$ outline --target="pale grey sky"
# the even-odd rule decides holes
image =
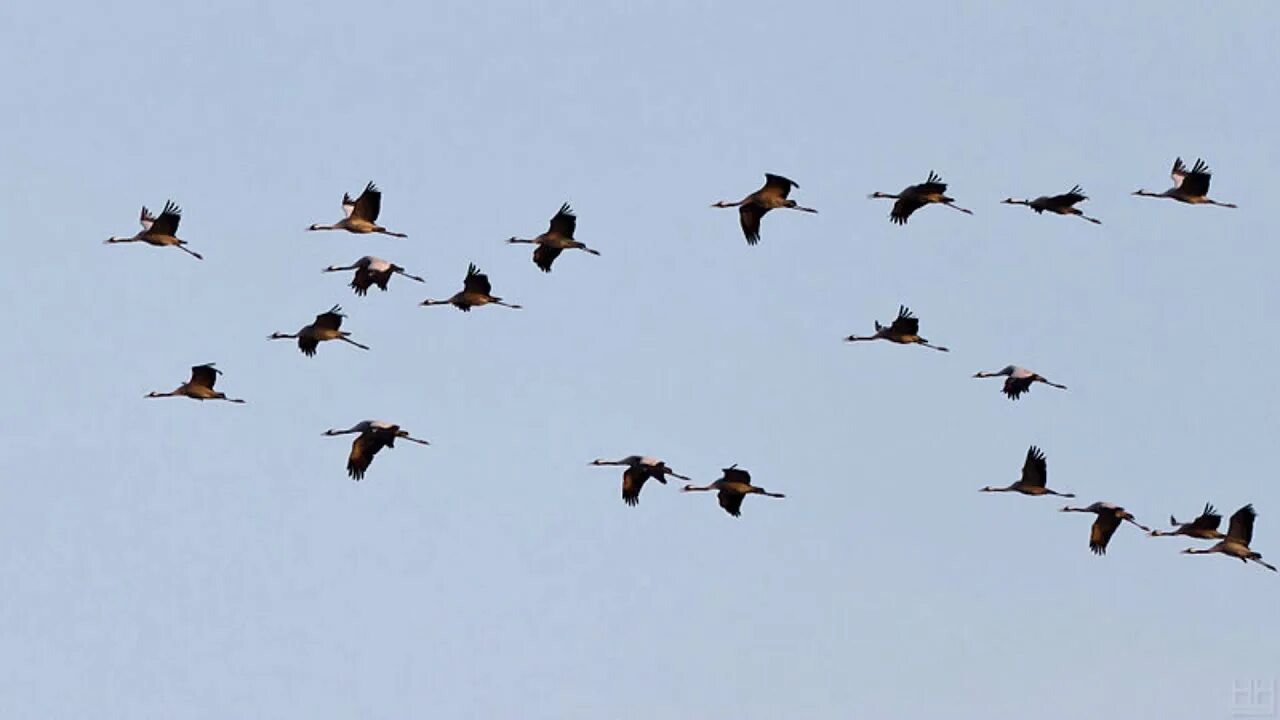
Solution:
[[[1276,575],[1220,557],[1180,557],[1184,542],[1121,528],[1102,560],[1087,551],[1089,516],[1058,514],[1059,500],[978,494],[977,487],[1014,481],[1029,443],[1046,449],[1051,486],[1127,506],[1144,522],[1255,503],[1258,551],[1280,559],[1280,497],[1274,472],[1277,230],[1266,192],[1276,165],[1275,3],[1074,5],[917,3],[870,7],[835,2],[285,3],[18,3],[0,10],[0,55],[7,72],[0,199],[8,239],[0,444],[0,718],[924,718],[1231,717],[1234,687],[1280,680]],[[741,519],[726,516],[712,498],[650,483],[636,509],[621,503],[618,470],[587,467],[593,457],[653,453],[702,484],[736,461],[787,499],[747,498]],[[759,247],[746,247],[734,212],[707,207],[757,189],[766,170],[800,182],[793,196],[821,214],[770,213]],[[393,419],[434,444],[384,451],[360,484],[345,477],[348,441],[319,435],[365,418]],[[506,237],[536,235],[565,200],[579,213],[578,236],[603,255],[565,254],[546,276]],[[373,179],[384,191],[382,220],[408,240],[302,231],[340,217],[339,199]],[[1134,189],[1164,190],[1174,155],[1211,164],[1214,197],[1241,205],[1236,211],[1130,197]],[[974,216],[925,207],[903,229],[887,222],[889,203],[865,197],[921,181],[933,168]],[[169,197],[184,207],[181,235],[207,257],[100,241],[135,231],[139,205],[159,209]],[[312,360],[266,335],[297,328],[336,302],[369,352],[327,343]],[[427,277],[358,299],[324,267],[371,253]],[[903,302],[951,353],[839,340],[889,318]],[[241,406],[141,399],[215,360]],[[456,291],[471,261],[522,311],[415,307]],[[1059,192],[1081,183],[1102,226],[999,205],[1000,198]],[[1071,389],[1038,388],[1015,404],[970,374],[1012,363],[1028,365]]]

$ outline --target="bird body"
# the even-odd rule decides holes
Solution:
[[[1226,537],[1211,547],[1204,549],[1189,548],[1182,550],[1183,554],[1208,554],[1217,553],[1240,559],[1243,563],[1254,562],[1276,572],[1276,567],[1262,560],[1262,555],[1250,549],[1256,515],[1252,505],[1248,504],[1236,511],[1231,517]]]
[[[576,217],[569,205],[565,203],[551,220],[547,231],[535,238],[527,239],[512,237],[506,241],[512,244],[536,244],[532,261],[544,272],[549,273],[555,260],[564,250],[577,249],[599,257],[599,252],[574,239],[576,228]]]
[[[495,304],[514,309],[521,309],[522,306],[508,303],[501,298],[491,294],[491,284],[486,274],[482,273],[473,262],[469,267],[464,282],[463,290],[444,300],[425,300],[420,304],[424,306],[443,305],[450,304],[462,311],[469,312],[472,307],[477,307],[489,304]]]
[[[1075,494],[1058,492],[1047,488],[1047,463],[1045,455],[1041,449],[1033,445],[1029,449],[1026,456],[1020,479],[1007,487],[995,487],[989,486],[979,489],[984,492],[1017,492],[1025,495],[1034,496],[1054,495],[1069,498],[1074,498]]]
[[[144,397],[150,398],[169,397],[186,397],[197,400],[221,400],[238,404],[244,403],[244,399],[228,398],[224,393],[214,390],[217,376],[221,371],[215,368],[213,362],[201,365],[192,366],[190,379],[172,391],[166,393],[153,391]]]
[[[187,242],[176,236],[181,217],[181,209],[170,200],[166,202],[164,209],[159,217],[153,216],[147,208],[143,205],[140,216],[140,223],[143,229],[133,236],[127,237],[112,236],[103,242],[106,244],[140,242],[159,247],[175,247],[198,259],[203,259],[202,255],[187,248]]]
[[[1139,196],[1169,198],[1188,204],[1206,204],[1229,208],[1236,208],[1236,204],[1214,201],[1207,196],[1212,174],[1206,163],[1199,158],[1189,171],[1180,157],[1176,158],[1171,171],[1173,186],[1163,192],[1155,193],[1140,189],[1132,193]]]
[[[1109,541],[1122,522],[1128,522],[1149,533],[1150,529],[1136,521],[1133,515],[1120,506],[1106,502],[1095,502],[1085,508],[1063,507],[1060,512],[1088,512],[1093,513],[1097,516],[1091,528],[1089,548],[1098,556],[1105,555]]]
[[[405,239],[406,234],[391,231],[376,222],[380,213],[381,201],[381,192],[371,180],[359,197],[354,200],[345,192],[342,203],[345,218],[331,225],[315,224],[308,227],[308,231],[341,230],[357,234],[377,233]]]
[[[741,228],[748,244],[755,245],[760,241],[760,223],[763,216],[773,209],[792,209],[808,213],[818,213],[816,209],[800,206],[788,197],[792,187],[799,188],[798,184],[787,178],[766,172],[764,186],[737,202],[721,201],[711,205],[715,208],[724,208],[737,207],[739,211]]]
[[[339,340],[365,350],[370,348],[349,338],[351,333],[340,330],[344,315],[339,306],[335,305],[327,312],[317,315],[313,323],[305,326],[296,333],[291,334],[278,332],[272,334],[268,339],[296,339],[300,352],[309,357],[314,356],[320,342],[335,340]]]
[[[640,491],[648,480],[653,479],[665,485],[667,475],[689,482],[689,478],[677,473],[668,467],[665,462],[654,457],[633,455],[617,460],[595,459],[590,464],[596,466],[623,466],[627,468],[623,473],[622,496],[625,503],[630,506],[638,505]]]
[[[324,436],[337,436],[347,434],[358,434],[352,443],[348,459],[347,470],[351,478],[358,481],[363,478],[375,455],[383,448],[394,448],[395,441],[399,438],[422,445],[430,445],[428,441],[411,437],[408,431],[395,424],[379,420],[365,420],[345,430],[331,429],[324,432]]]
[[[890,213],[890,221],[895,224],[905,225],[912,213],[928,204],[941,204],[963,213],[972,215],[972,211],[955,205],[955,199],[945,195],[948,187],[935,172],[931,171],[926,182],[909,186],[896,194],[874,192],[869,197],[873,199],[892,199],[896,201]]]
[[[425,282],[424,278],[407,273],[403,267],[374,256],[365,256],[347,266],[329,266],[322,272],[333,272],[354,270],[355,274],[349,286],[353,289],[356,295],[365,297],[369,288],[375,285],[382,291],[386,291],[392,274],[399,274],[420,283]]]
[[[687,485],[682,488],[683,492],[717,491],[719,505],[733,517],[740,517],[743,499],[750,494],[757,494],[777,498],[784,498],[785,494],[773,493],[752,484],[750,474],[745,470],[737,468],[736,464],[722,470],[723,477],[708,485],[700,487],[692,485]]]
[[[1031,386],[1037,382],[1061,389],[1067,389],[1067,387],[1050,381],[1037,373],[1022,367],[1010,365],[996,372],[979,372],[972,376],[976,378],[984,378],[1004,376],[1006,379],[1003,386],[1002,392],[1012,400],[1016,400],[1023,394],[1030,391]]]
[[[1101,224],[1100,220],[1086,215],[1074,205],[1089,199],[1079,185],[1075,185],[1071,190],[1066,193],[1050,196],[1040,196],[1032,200],[1007,198],[1001,202],[1005,204],[1015,204],[1028,206],[1038,214],[1048,211],[1055,214],[1076,216],[1095,224]]]
[[[900,305],[897,317],[889,326],[883,326],[876,320],[875,325],[876,333],[871,336],[862,336],[850,335],[845,338],[846,342],[885,340],[899,344],[916,344],[943,352],[949,352],[948,348],[930,344],[928,340],[919,335],[919,321],[906,306]]]

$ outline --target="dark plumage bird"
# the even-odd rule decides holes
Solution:
[[[107,244],[142,242],[159,247],[175,247],[198,259],[202,259],[201,255],[187,248],[187,242],[178,238],[176,234],[181,218],[181,209],[171,201],[167,201],[163,211],[159,217],[153,216],[147,208],[143,205],[140,216],[140,223],[143,229],[132,237],[122,237],[112,236],[103,242]]]
[[[667,475],[689,482],[689,477],[678,474],[668,467],[665,462],[654,457],[633,455],[617,460],[595,459],[590,464],[596,466],[626,466],[623,476],[622,491],[622,498],[627,505],[634,506],[638,504],[640,492],[647,480],[652,479],[665,485]]]
[[[741,228],[748,244],[755,245],[760,241],[760,225],[762,217],[772,209],[792,209],[809,213],[818,213],[815,209],[800,206],[788,197],[792,187],[800,187],[797,183],[779,175],[765,173],[766,182],[763,187],[737,202],[721,201],[711,205],[716,208],[738,207],[739,211]]]
[[[1170,515],[1170,524],[1177,529],[1167,532],[1157,530],[1151,530],[1151,536],[1175,536],[1179,535],[1202,539],[1221,539],[1225,537],[1218,529],[1221,523],[1222,517],[1211,504],[1206,503],[1201,514],[1191,522],[1179,523],[1174,516]]]
[[[329,429],[322,435],[331,436],[358,433],[352,444],[348,459],[347,468],[350,477],[358,481],[363,478],[375,455],[383,448],[393,448],[396,440],[401,439],[423,445],[429,445],[429,441],[412,438],[407,431],[394,424],[378,420],[365,420],[346,430]]]
[[[244,403],[244,399],[228,398],[224,393],[213,390],[218,376],[222,372],[215,368],[213,362],[201,365],[192,366],[190,379],[170,392],[150,392],[145,397],[150,398],[182,396],[201,401],[208,400],[221,400],[237,404]]]
[[[1120,506],[1105,502],[1096,502],[1084,508],[1063,507],[1061,512],[1088,512],[1096,514],[1096,518],[1091,528],[1089,546],[1091,551],[1100,556],[1105,555],[1107,546],[1112,536],[1122,522],[1128,522],[1149,533],[1150,529],[1136,521],[1133,515]]]
[[[577,219],[569,205],[565,203],[551,220],[547,231],[533,239],[524,239],[516,237],[509,238],[507,242],[513,244],[533,244],[537,245],[533,253],[533,262],[543,271],[549,273],[556,258],[566,249],[578,249],[599,257],[599,252],[574,239]]]
[[[1256,514],[1251,504],[1242,507],[1231,516],[1226,537],[1212,547],[1205,549],[1188,548],[1183,550],[1183,554],[1205,554],[1218,553],[1239,559],[1244,563],[1254,562],[1263,566],[1272,571],[1277,571],[1276,567],[1262,560],[1262,555],[1250,549]]]
[[[897,194],[874,192],[869,197],[874,199],[879,198],[896,200],[889,217],[892,223],[905,225],[911,214],[928,204],[941,204],[961,212],[972,215],[972,211],[955,205],[954,199],[946,195],[947,186],[935,172],[931,171],[926,182],[909,186]]]
[[[998,487],[986,486],[979,490],[985,492],[1017,492],[1025,495],[1036,496],[1052,495],[1069,498],[1074,498],[1075,494],[1058,492],[1047,488],[1047,466],[1046,457],[1041,449],[1032,445],[1027,452],[1020,479],[1007,487]]]
[[[778,498],[784,498],[785,494],[769,492],[762,488],[752,485],[750,474],[745,470],[737,468],[736,464],[728,468],[723,469],[723,477],[709,485],[700,487],[692,485],[687,485],[682,488],[682,492],[695,492],[716,490],[718,495],[718,501],[721,507],[732,516],[736,517],[740,516],[742,502],[746,495],[755,494]]]
[[[1237,208],[1235,204],[1215,201],[1207,197],[1212,175],[1207,165],[1199,158],[1189,172],[1180,157],[1175,159],[1171,173],[1174,185],[1162,193],[1155,193],[1140,189],[1132,194],[1140,196],[1169,198],[1188,204],[1207,204],[1230,208]]]
[[[906,306],[900,306],[897,316],[889,326],[884,326],[875,320],[875,334],[871,336],[863,336],[849,335],[844,340],[848,342],[880,340],[887,340],[894,343],[903,344],[916,344],[943,352],[949,352],[948,348],[930,344],[928,340],[919,335],[919,321]]]
[[[335,305],[327,312],[317,315],[313,323],[305,326],[296,333],[292,334],[277,332],[270,335],[268,339],[296,339],[298,347],[303,354],[310,357],[315,355],[319,343],[324,341],[339,340],[365,350],[370,348],[351,339],[349,333],[340,329],[344,315],[339,306]]]
[[[464,282],[463,290],[444,300],[424,300],[420,305],[427,306],[451,304],[464,312],[469,312],[471,308],[491,304],[499,305],[519,310],[523,306],[507,303],[501,298],[491,294],[491,284],[487,275],[481,272],[474,264],[470,264]]]
[[[996,372],[979,372],[972,376],[976,378],[984,378],[1006,376],[1002,392],[1012,400],[1016,400],[1023,394],[1029,391],[1033,383],[1039,382],[1057,388],[1066,390],[1066,386],[1051,382],[1037,373],[1022,367],[1010,365]]]
[[[322,272],[333,272],[355,270],[354,277],[349,285],[358,296],[365,296],[369,288],[375,285],[382,291],[386,291],[392,274],[398,274],[420,283],[425,282],[424,278],[407,273],[403,267],[374,256],[365,256],[348,266],[329,266]]]
[[[1048,211],[1055,214],[1076,216],[1095,224],[1101,224],[1100,220],[1086,215],[1074,205],[1089,199],[1079,185],[1075,185],[1071,190],[1066,193],[1050,196],[1040,196],[1032,200],[1009,198],[1001,201],[1005,204],[1014,204],[1028,206],[1038,214]]]
[[[345,217],[333,225],[313,224],[307,229],[311,231],[330,230],[345,230],[352,233],[361,234],[376,233],[405,239],[406,234],[391,231],[376,223],[380,213],[381,203],[381,191],[370,181],[358,199],[353,200],[348,194],[344,193],[342,207]]]

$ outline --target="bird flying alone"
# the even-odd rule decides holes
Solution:
[[[171,200],[166,202],[164,209],[159,217],[153,216],[146,207],[142,207],[140,217],[141,231],[132,237],[121,237],[113,236],[104,241],[104,244],[142,242],[159,247],[175,247],[198,259],[203,259],[202,255],[187,248],[187,242],[178,238],[176,234],[181,218],[181,209]]]
[[[760,225],[762,217],[772,209],[792,209],[808,213],[818,213],[816,209],[799,206],[795,201],[787,198],[793,187],[798,188],[798,184],[787,178],[775,174],[765,173],[765,185],[738,202],[720,201],[711,206],[715,208],[723,208],[738,207],[741,227],[748,245],[756,245],[760,240]]]
[[[1028,206],[1038,214],[1046,211],[1061,215],[1073,215],[1095,224],[1101,224],[1100,220],[1086,215],[1074,205],[1089,199],[1079,185],[1075,185],[1071,190],[1065,193],[1051,196],[1040,196],[1032,200],[1010,198],[1006,198],[1002,203]]]
[[[733,517],[740,517],[743,499],[750,494],[755,494],[777,498],[784,498],[785,494],[769,492],[762,488],[751,484],[751,477],[748,471],[739,468],[735,464],[722,470],[723,477],[708,485],[702,486],[687,485],[682,488],[683,492],[717,491],[719,505]]]
[[[348,232],[359,234],[377,233],[400,238],[407,238],[406,234],[391,231],[376,223],[381,209],[381,192],[371,180],[359,197],[354,200],[345,192],[343,197],[342,206],[345,217],[333,225],[313,224],[306,229],[310,231],[333,230],[344,230]]]
[[[931,171],[925,183],[908,186],[896,195],[876,191],[868,196],[873,199],[892,199],[896,200],[889,216],[892,223],[905,225],[912,213],[928,204],[941,204],[963,213],[973,215],[972,211],[955,205],[955,200],[945,194],[948,186],[935,172]]]
[[[1207,197],[1212,174],[1204,160],[1198,159],[1189,172],[1180,157],[1175,159],[1171,172],[1173,186],[1163,192],[1155,193],[1140,189],[1132,193],[1138,196],[1170,198],[1188,204],[1206,204],[1229,208],[1237,208],[1236,204],[1215,201]]]
[[[335,305],[329,311],[319,314],[312,323],[303,327],[296,333],[291,334],[278,332],[272,334],[267,338],[272,340],[283,339],[296,339],[300,352],[309,357],[314,356],[320,342],[335,340],[339,340],[368,351],[369,347],[350,339],[350,333],[340,329],[344,316],[339,305]]]
[[[378,420],[365,420],[346,430],[331,429],[324,432],[324,436],[336,436],[348,434],[358,434],[352,443],[347,465],[348,475],[357,482],[363,478],[375,455],[383,448],[393,448],[396,439],[402,439],[422,445],[430,445],[428,441],[411,437],[407,431],[394,424]]]
[[[986,486],[979,490],[983,492],[1015,492],[1031,496],[1040,496],[1051,495],[1074,499],[1074,494],[1054,491],[1046,487],[1047,479],[1047,468],[1046,457],[1041,449],[1032,445],[1027,452],[1020,479],[1007,487],[998,487]]]
[[[653,479],[662,484],[667,484],[666,476],[670,476],[687,482],[691,479],[678,473],[668,467],[664,461],[648,456],[631,455],[618,460],[595,459],[589,465],[598,466],[625,466],[622,485],[622,497],[627,506],[636,506],[639,501],[639,495],[646,481]]]
[[[1067,390],[1066,386],[1052,382],[1032,371],[1022,367],[1010,365],[996,372],[979,372],[971,376],[975,378],[1005,377],[1002,392],[1012,400],[1016,400],[1023,394],[1029,392],[1034,383],[1039,382],[1060,389]]]
[[[862,336],[850,335],[845,338],[846,342],[885,340],[899,344],[917,344],[932,349],[944,352],[949,352],[949,348],[930,344],[928,340],[919,335],[919,321],[906,306],[900,305],[898,315],[890,325],[884,326],[875,320],[875,334],[871,336]]]
[[[1231,516],[1226,537],[1211,547],[1204,549],[1188,548],[1183,550],[1182,554],[1208,554],[1217,553],[1240,559],[1243,563],[1254,562],[1272,571],[1277,571],[1276,567],[1262,560],[1262,555],[1250,549],[1256,515],[1252,505],[1248,504],[1239,509]]]
[[[581,250],[592,255],[600,256],[599,252],[574,239],[577,218],[568,203],[565,203],[551,220],[547,231],[535,238],[527,239],[512,237],[506,241],[511,244],[536,244],[532,257],[534,264],[544,272],[549,273],[555,260],[564,250],[571,249]]]
[[[1108,543],[1115,532],[1122,522],[1128,522],[1148,533],[1150,529],[1136,521],[1133,515],[1120,506],[1105,502],[1096,502],[1085,508],[1063,507],[1060,512],[1086,512],[1093,513],[1097,516],[1091,528],[1089,546],[1091,551],[1100,556],[1105,555]]]
[[[169,393],[154,391],[147,394],[145,398],[176,397],[186,397],[197,400],[220,400],[238,404],[244,403],[244,399],[228,398],[224,393],[213,390],[218,376],[222,372],[215,368],[214,363],[192,366],[190,379]]]
[[[381,291],[386,291],[392,274],[398,274],[422,284],[426,281],[421,277],[407,273],[403,267],[374,256],[364,256],[349,266],[328,266],[323,272],[334,272],[354,270],[355,274],[349,286],[353,289],[356,295],[365,297],[370,287],[376,285]]]
[[[419,304],[423,306],[444,305],[451,304],[460,310],[468,312],[474,307],[493,304],[519,310],[523,306],[507,303],[500,297],[491,295],[491,284],[487,275],[482,273],[473,262],[469,267],[464,282],[464,288],[450,298],[442,300],[425,300]]]

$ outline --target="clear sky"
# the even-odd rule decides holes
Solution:
[[[800,2],[340,3],[8,3],[0,13],[0,57],[6,70],[0,191],[5,240],[0,439],[0,718],[934,718],[1231,717],[1234,688],[1280,680],[1280,576],[1221,557],[1181,557],[1186,542],[1120,528],[1105,559],[1087,551],[1089,516],[1055,513],[1062,500],[976,493],[1015,480],[1029,443],[1046,449],[1051,487],[1125,505],[1147,524],[1253,501],[1260,515],[1254,549],[1280,560],[1280,493],[1275,472],[1278,230],[1268,194],[1277,162],[1276,3],[961,4]],[[590,459],[654,453],[702,483],[737,462],[786,500],[750,497],[735,520],[704,496],[650,483],[635,509],[621,503],[618,469],[587,467]],[[770,213],[757,248],[744,244],[734,211],[707,207],[754,191],[768,170],[800,182],[792,197],[822,213]],[[366,418],[391,419],[434,444],[385,450],[360,484],[344,474],[349,441],[320,435]],[[565,253],[546,276],[506,237],[536,235],[565,200],[579,213],[578,237],[604,254]],[[974,216],[927,207],[898,228],[867,194],[920,182],[933,168]],[[181,233],[206,260],[143,245],[103,246],[106,236],[133,234],[140,205],[158,210],[170,197],[184,208]],[[1241,205],[1236,211],[1130,197],[1134,189],[1165,190],[1174,155],[1211,164],[1214,197]],[[384,190],[382,221],[409,239],[302,231],[340,218],[339,198],[373,180]],[[267,334],[295,330],[337,302],[368,352],[329,342],[310,360]],[[359,298],[323,266],[380,255],[426,277]],[[953,351],[840,341],[890,318],[902,302],[920,314],[923,334]],[[522,311],[416,307],[457,290],[471,261]],[[248,405],[146,399],[210,360],[225,371],[219,386]],[[1058,193],[1081,183],[1102,226],[997,204],[1002,197]],[[1014,404],[972,373],[1022,363],[1071,389],[1039,387]]]

